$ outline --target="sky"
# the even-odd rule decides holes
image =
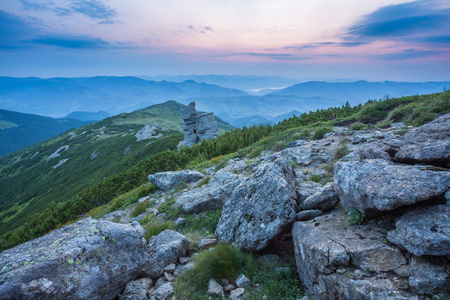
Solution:
[[[312,77],[358,78],[373,81],[393,80],[398,81],[439,81],[450,80],[450,0],[370,0],[177,0],[0,0],[0,76],[72,77],[104,75],[122,76],[133,75],[225,74],[274,75],[297,78]]]

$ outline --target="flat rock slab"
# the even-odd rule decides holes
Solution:
[[[446,205],[440,205],[436,206],[416,208],[400,217],[396,224],[396,228],[388,233],[387,238],[390,242],[399,246],[405,249],[416,256],[430,255],[437,256],[450,256],[450,206]]]
[[[143,238],[144,230],[138,223],[126,224],[120,224],[107,221],[100,221],[89,218],[56,230],[46,235],[0,253],[0,299],[46,299],[53,298],[76,299],[114,299],[125,287],[127,283],[134,279],[141,271],[147,260],[146,246]]]
[[[271,155],[263,161],[254,174],[253,174],[236,187],[229,200],[225,203],[223,211],[216,230],[216,234],[221,242],[235,242],[239,247],[258,251],[267,246],[270,241],[284,229],[287,225],[292,223],[295,217],[296,196],[296,192],[294,184],[295,180],[293,169],[284,157],[280,155]]]
[[[156,185],[160,190],[165,191],[169,190],[174,188],[182,183],[187,183],[196,182],[204,178],[203,174],[197,171],[187,170],[178,171],[160,172],[154,174],[148,175],[148,180],[152,183]]]
[[[439,140],[431,141],[409,145],[406,145],[400,148],[398,152],[395,155],[395,160],[400,162],[415,163],[434,163],[432,164],[450,162],[450,139],[448,140]]]
[[[389,161],[380,159],[368,159],[360,161],[339,162],[334,165],[334,186],[337,192],[343,207],[347,210],[355,208],[361,212],[367,217],[375,217],[399,207],[431,199],[443,195],[450,185],[450,172],[446,171],[442,171],[438,168],[432,166],[404,165],[395,164]]]

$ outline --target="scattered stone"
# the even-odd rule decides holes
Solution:
[[[322,210],[314,209],[312,210],[305,210],[301,211],[295,215],[295,220],[298,221],[304,221],[312,219],[323,214]]]
[[[243,274],[240,274],[236,280],[235,282],[238,287],[241,288],[251,287],[252,286],[252,282]]]
[[[217,239],[213,238],[204,238],[198,242],[198,247],[200,250],[208,248],[213,245],[217,244]]]
[[[155,129],[155,128],[149,126],[151,125],[145,125],[142,129],[137,132],[135,136],[138,142],[139,141],[149,139],[154,135],[156,134]]]
[[[244,300],[248,298],[245,295],[246,292],[244,288],[239,288],[232,290],[230,293],[230,300]]]
[[[229,284],[224,287],[224,291],[228,293],[235,289],[235,286],[233,284]]]
[[[171,230],[166,230],[155,236],[150,239],[147,247],[148,255],[148,259],[144,270],[145,274],[152,278],[158,277],[163,275],[163,268],[172,263],[176,263],[180,256],[184,256],[186,253],[189,241],[186,237],[179,233]]]
[[[379,131],[375,131],[372,136],[374,138],[378,139],[382,139],[384,138],[384,134],[383,133]]]
[[[180,257],[179,260],[180,264],[184,264],[183,265],[189,262],[191,260],[187,257]]]
[[[175,221],[175,224],[178,226],[183,226],[186,222],[186,218],[179,217],[179,219],[178,217]]]
[[[46,235],[4,251],[0,253],[0,299],[39,299],[58,298],[63,294],[65,298],[82,299],[113,299],[124,289],[127,283],[136,278],[145,264],[147,255],[145,249],[144,230],[138,223],[122,224],[88,218],[53,231]]]
[[[152,284],[152,280],[149,278],[141,278],[141,279],[129,282],[126,286],[126,287],[123,293],[119,296],[119,300],[146,300],[148,299],[147,294],[148,290],[151,288]]]
[[[230,199],[225,203],[222,214],[216,229],[216,235],[220,241],[229,242],[234,242],[243,249],[260,250],[267,246],[271,239],[278,235],[286,226],[292,223],[295,217],[296,197],[296,193],[294,183],[294,173],[292,168],[285,158],[280,155],[272,155],[263,161],[254,174],[247,178],[240,184],[236,187]]]
[[[171,263],[171,264],[167,266],[162,270],[166,272],[173,273],[176,267],[175,263]]]
[[[66,151],[70,148],[68,147],[70,146],[67,145],[63,146],[59,148],[53,153],[48,157],[47,158],[45,161],[46,163],[50,160],[55,158],[61,155],[61,152]]]
[[[161,286],[154,291],[153,296],[158,300],[163,300],[167,299],[174,294],[174,292],[172,284],[170,282]]]
[[[396,223],[396,228],[388,233],[387,238],[390,242],[399,246],[405,249],[416,256],[430,255],[439,256],[450,256],[450,207],[446,205],[439,205],[437,206],[417,208],[403,215]]]
[[[328,183],[319,190],[305,199],[304,201],[300,203],[300,207],[305,210],[318,209],[324,212],[333,209],[339,200],[339,199],[335,190],[332,182]]]
[[[339,162],[334,165],[334,186],[339,196],[340,201],[346,210],[355,208],[361,212],[367,217],[374,217],[401,206],[408,205],[427,200],[443,195],[450,184],[450,172],[442,171],[435,171],[434,167],[420,166],[398,165],[388,161],[379,159],[365,160],[358,162]]]
[[[156,282],[154,288],[156,289],[162,286],[167,283],[169,282],[163,277],[160,277]]]
[[[168,282],[172,282],[175,281],[176,277],[175,276],[168,272],[164,272],[164,277]]]
[[[208,296],[224,298],[224,292],[223,287],[219,284],[213,279],[210,279],[208,283],[208,287],[207,294]]]
[[[195,268],[195,264],[194,262],[190,262],[188,263],[183,266],[183,270],[191,270]]]
[[[367,139],[367,137],[363,135],[357,134],[359,135],[355,135],[351,140],[352,144],[358,144],[366,141]]]
[[[203,174],[197,171],[185,170],[177,171],[161,172],[149,175],[148,178],[149,181],[157,186],[160,190],[165,191],[169,190],[176,187],[182,183],[189,183],[196,182],[204,178]]]

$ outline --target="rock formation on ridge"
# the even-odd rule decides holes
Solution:
[[[207,113],[201,114],[197,119],[197,114],[195,108],[195,102],[192,102],[182,110],[181,115],[183,119],[184,123],[183,128],[184,136],[183,145],[190,147],[204,139],[208,140],[214,138],[218,137],[218,123],[216,118],[213,113]]]

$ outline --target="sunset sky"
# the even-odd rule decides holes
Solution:
[[[211,74],[236,74],[277,75],[296,78],[318,77],[358,78],[375,81],[387,80],[412,81],[450,80],[450,0],[417,1],[393,0],[313,0],[131,0],[0,0],[0,76],[70,77],[102,75]]]

